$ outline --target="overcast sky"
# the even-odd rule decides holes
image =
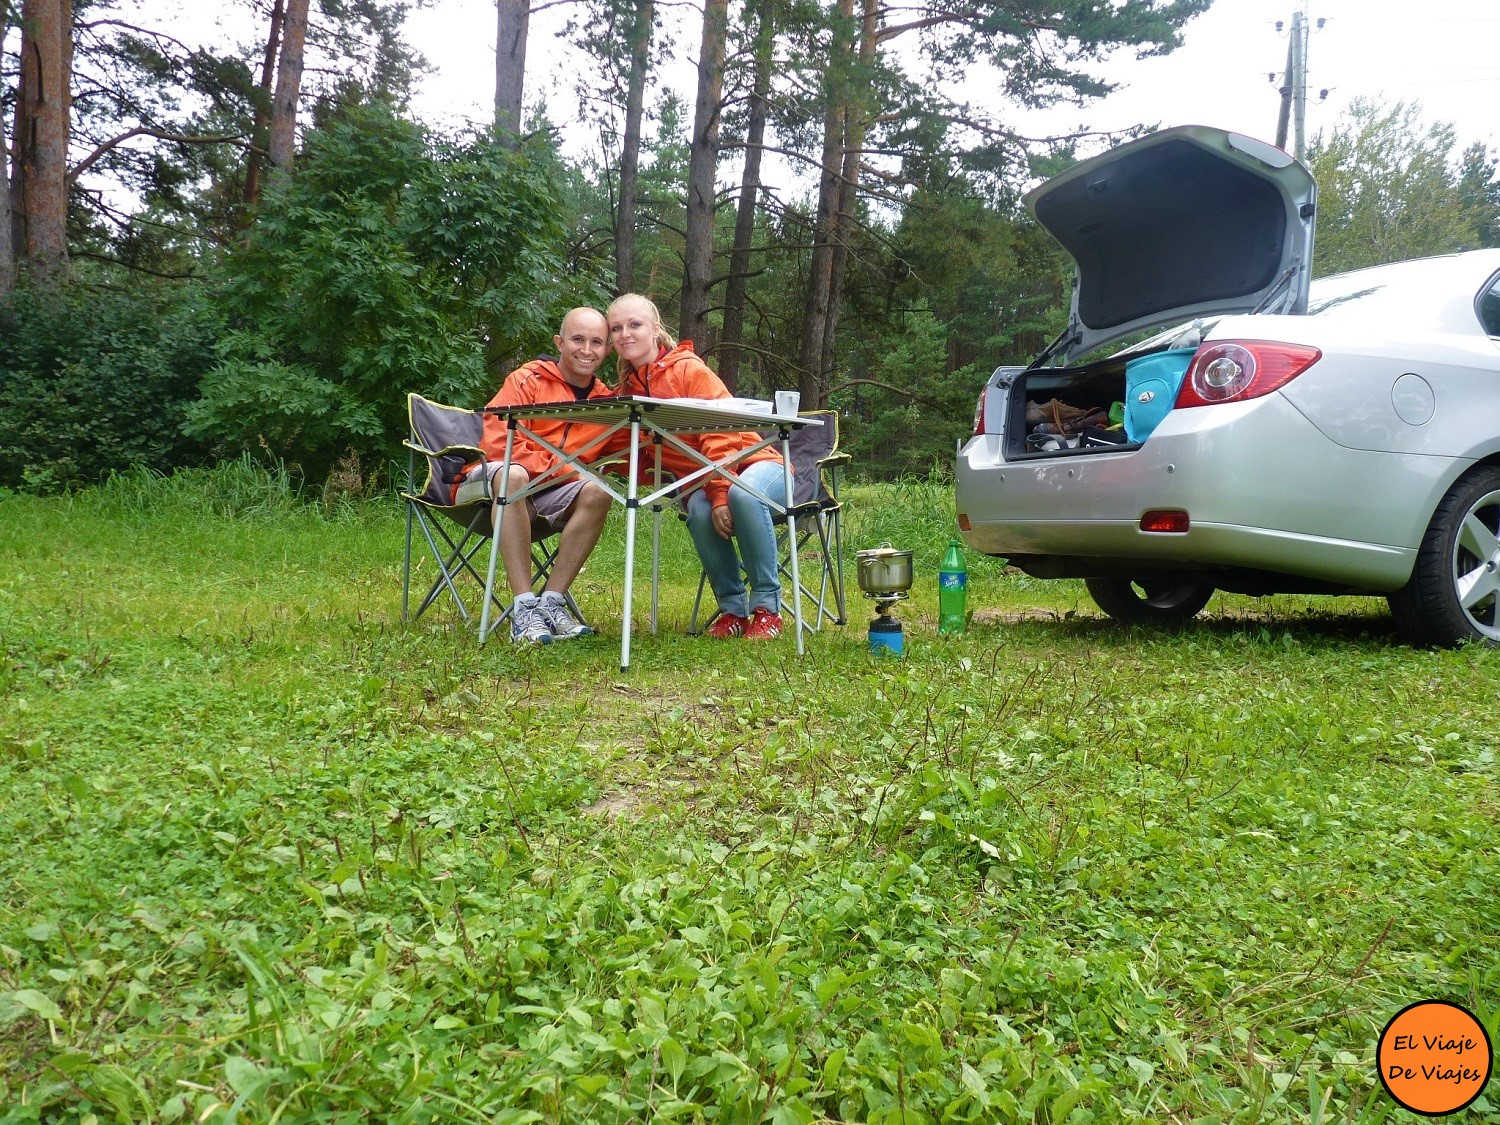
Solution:
[[[1420,101],[1427,121],[1452,121],[1462,143],[1477,140],[1500,146],[1500,0],[1453,0],[1414,4],[1409,0],[1306,0],[1310,17],[1325,23],[1310,32],[1307,137],[1334,120],[1355,97]],[[1103,72],[1123,85],[1117,92],[1085,109],[1071,108],[1032,118],[1008,115],[1036,133],[1060,132],[1077,125],[1115,129],[1144,121],[1211,124],[1274,140],[1279,94],[1267,75],[1284,69],[1290,18],[1298,0],[1218,0],[1209,11],[1186,26],[1184,47],[1168,56],[1139,61],[1127,57]],[[410,38],[437,68],[424,86],[416,109],[432,120],[486,119],[493,100],[494,5],[492,0],[433,0],[431,7],[411,15]],[[545,10],[534,18],[527,81],[528,105],[545,96],[551,119],[566,126],[576,120],[571,74],[578,61],[556,44],[556,33],[567,14],[564,6]],[[683,61],[672,78],[691,105],[692,57],[696,51],[696,29],[677,35]],[[982,77],[976,76],[975,97],[984,97]]]
[[[1311,19],[1325,22],[1310,32],[1307,137],[1335,121],[1355,97],[1421,102],[1426,120],[1452,122],[1462,145],[1478,140],[1500,150],[1500,0],[1304,0]],[[1184,47],[1167,56],[1139,61],[1127,56],[1104,68],[1103,74],[1122,85],[1115,93],[1094,104],[1028,116],[996,106],[1004,117],[1030,136],[1057,134],[1078,128],[1119,129],[1143,122],[1216,125],[1274,141],[1278,103],[1277,84],[1267,79],[1286,65],[1287,28],[1298,0],[1217,0],[1210,10],[1186,26]],[[435,123],[486,122],[492,114],[495,19],[493,0],[434,0],[409,16],[408,37],[436,69],[423,83],[413,108],[420,118]],[[575,155],[592,142],[590,133],[578,126],[573,74],[586,62],[558,36],[572,5],[546,6],[532,21],[526,95],[528,106],[545,99],[550,119],[564,128],[564,143]],[[246,37],[243,28],[216,28],[219,13],[240,11],[239,6],[192,0],[148,0],[149,5],[188,35]],[[697,36],[696,13],[686,3],[664,9],[680,23],[667,31],[679,59],[664,78],[691,104]],[[984,73],[974,73],[965,94],[976,101],[993,101]]]

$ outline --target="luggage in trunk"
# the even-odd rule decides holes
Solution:
[[[1038,368],[1018,375],[1009,394],[1006,457],[1012,459],[1094,454],[1139,448],[1174,405],[1180,385],[1194,352],[1193,348],[1177,348],[1129,357],[1113,357],[1090,364],[1061,368]]]

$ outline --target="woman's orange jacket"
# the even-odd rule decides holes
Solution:
[[[673,349],[664,351],[643,368],[631,369],[622,380],[617,392],[621,395],[642,395],[661,398],[679,397],[713,399],[732,397],[723,382],[692,350],[691,341],[684,340]],[[709,459],[717,462],[761,441],[761,435],[749,431],[680,436],[680,440],[696,449]],[[696,471],[703,466],[664,444],[662,451],[662,467],[680,476]],[[730,482],[712,473],[702,486],[713,507],[726,505]],[[780,455],[772,447],[766,447],[735,463],[736,470],[760,461],[782,461]]]

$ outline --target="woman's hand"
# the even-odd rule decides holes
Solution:
[[[716,533],[722,538],[727,540],[731,538],[734,528],[732,513],[727,503],[713,508],[711,514],[711,522]]]

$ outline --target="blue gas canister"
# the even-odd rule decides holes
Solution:
[[[904,634],[902,626],[898,620],[893,617],[882,615],[872,620],[868,632],[868,642],[871,653],[899,656],[904,653]]]

